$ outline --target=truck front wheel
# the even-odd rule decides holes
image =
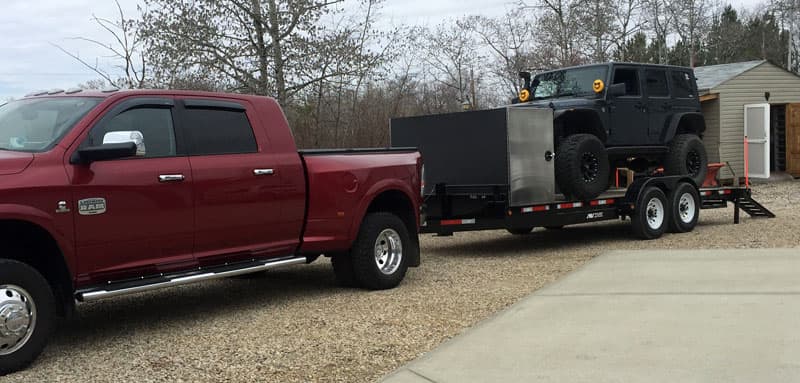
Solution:
[[[52,289],[43,276],[35,269],[23,263],[12,260],[0,259],[0,376],[23,369],[36,359],[43,349],[54,327],[55,317],[55,301]]]
[[[350,260],[352,264],[353,277],[360,287],[372,290],[390,289],[400,284],[408,270],[408,256],[416,250],[411,247],[418,246],[409,238],[409,232],[402,220],[394,214],[383,212],[369,213],[364,219],[355,243],[350,253]]]

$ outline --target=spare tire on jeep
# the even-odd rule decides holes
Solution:
[[[607,153],[604,145],[596,136],[589,134],[574,134],[563,139],[560,143],[555,162],[556,182],[561,192],[568,198],[580,200],[589,200],[596,197],[607,190],[609,182],[610,166]]]
[[[694,134],[681,134],[675,136],[670,145],[668,154],[664,162],[664,171],[666,175],[687,175],[694,180],[697,186],[702,186],[706,176],[708,163],[705,148],[700,138]]]

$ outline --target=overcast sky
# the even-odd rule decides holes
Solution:
[[[50,44],[57,44],[89,61],[93,61],[105,53],[87,43],[69,39],[78,36],[94,38],[109,42],[109,36],[90,20],[93,14],[101,17],[115,19],[117,12],[113,0],[1,0],[3,5],[0,14],[0,51],[2,55],[0,62],[0,101],[9,97],[20,97],[29,92],[36,89],[69,88],[98,76]],[[468,14],[479,14],[491,17],[502,14],[517,0],[386,0],[382,13],[383,22],[389,24],[424,24],[433,25],[446,18],[453,18]],[[119,0],[128,16],[137,15],[136,7],[140,0]],[[756,5],[760,0],[730,0],[737,8]]]

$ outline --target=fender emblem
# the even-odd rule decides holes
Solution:
[[[102,214],[106,212],[106,200],[103,198],[90,198],[86,199],[82,199],[78,201],[78,211],[80,215],[95,215]]]
[[[56,214],[57,213],[66,213],[70,212],[70,209],[69,209],[66,201],[59,201],[57,204]]]

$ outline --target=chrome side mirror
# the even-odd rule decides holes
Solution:
[[[109,132],[104,135],[102,144],[105,145],[109,144],[132,143],[136,144],[136,156],[145,156],[146,151],[143,134],[139,131],[115,131],[113,132]]]

